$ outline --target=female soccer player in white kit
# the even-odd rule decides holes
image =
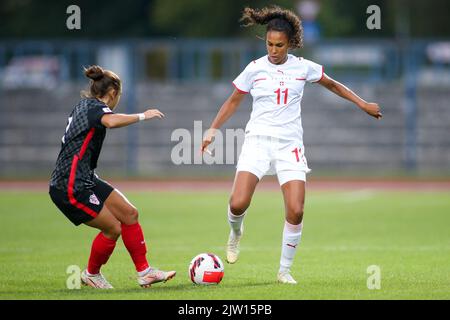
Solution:
[[[227,262],[234,263],[238,260],[239,243],[243,233],[243,220],[257,184],[264,175],[276,173],[283,194],[285,205],[285,224],[283,232],[280,265],[277,280],[282,283],[297,284],[290,272],[294,257],[301,238],[305,191],[306,173],[310,172],[305,155],[301,114],[301,101],[306,83],[318,83],[334,93],[354,103],[365,112],[379,120],[382,116],[379,106],[375,103],[366,102],[346,87],[325,74],[322,66],[309,60],[288,53],[289,49],[300,48],[302,44],[302,28],[300,20],[293,12],[274,6],[259,10],[245,8],[241,21],[247,26],[255,24],[267,25],[266,34],[267,55],[251,62],[233,82],[235,89],[231,96],[223,104],[202,143],[202,151],[206,151],[208,146],[212,142],[215,132],[228,120],[238,107],[246,94],[250,93],[254,99],[251,116],[245,130],[245,139],[237,166],[237,170],[228,208],[228,218],[231,229],[227,246]]]

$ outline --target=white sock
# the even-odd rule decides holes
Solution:
[[[89,276],[96,276],[100,274],[101,273],[96,274],[92,274],[87,271],[87,268],[86,270],[86,274]]]
[[[244,217],[245,217],[246,212],[239,216],[235,215],[231,212],[229,205],[228,208],[228,221],[231,228],[231,229],[236,236],[240,236],[241,234],[241,229]]]
[[[297,250],[297,246],[299,245],[301,238],[303,223],[297,225],[293,225],[285,221],[283,233],[282,248],[281,252],[280,267],[279,272],[289,272],[292,265]]]
[[[152,268],[150,266],[144,270],[140,272],[138,272],[138,276],[141,277],[148,273]]]

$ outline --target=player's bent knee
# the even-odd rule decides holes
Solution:
[[[241,215],[246,211],[249,206],[250,202],[249,200],[243,197],[232,197],[229,204],[230,206],[230,211],[235,215]]]
[[[139,214],[137,209],[133,206],[130,206],[126,208],[128,209],[122,211],[119,218],[120,222],[127,225],[131,225],[137,223],[138,221]]]
[[[129,219],[132,220],[130,221],[135,223],[138,222],[139,213],[137,209],[135,207],[131,207],[129,214]]]
[[[300,206],[290,206],[287,211],[288,222],[292,224],[298,224],[302,222],[304,211],[304,206],[302,205],[298,205]]]
[[[108,238],[115,239],[119,238],[121,234],[121,225],[120,223],[116,223],[104,229],[103,232]]]
[[[299,207],[301,208],[295,208],[293,212],[293,214],[294,216],[300,218],[300,220],[303,216],[304,212],[303,207]]]

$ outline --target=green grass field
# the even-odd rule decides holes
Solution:
[[[76,228],[54,207],[46,193],[32,192],[0,192],[0,224],[2,228],[0,235],[0,299],[285,299],[450,299],[450,197],[448,192],[410,192],[346,191],[338,192],[312,191],[307,194],[302,242],[292,272],[299,283],[296,287],[276,283],[283,218],[283,204],[280,192],[257,191],[245,221],[246,231],[242,243],[240,260],[234,265],[225,264],[225,277],[220,285],[207,287],[193,285],[188,277],[188,264],[195,255],[202,252],[216,252],[224,261],[224,250],[229,230],[226,218],[226,205],[229,192],[129,192],[122,190],[140,210],[140,218],[146,237],[151,265],[166,269],[178,270],[177,278],[165,284],[159,284],[145,290],[137,286],[133,265],[121,240],[103,272],[116,289],[106,292],[83,287],[79,290],[66,289],[66,270],[69,265],[85,266],[93,237],[98,232],[83,226]],[[381,290],[367,289],[367,268],[370,264],[381,267]]]

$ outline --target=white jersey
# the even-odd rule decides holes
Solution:
[[[269,60],[267,55],[250,63],[238,77],[232,83],[238,91],[242,93],[250,93],[253,98],[253,104],[250,119],[245,129],[246,135],[259,135],[270,136],[282,139],[299,141],[303,145],[303,131],[301,119],[301,103],[305,82],[319,82],[323,75],[323,67],[309,60],[289,54],[287,60],[284,64],[278,65],[272,64]]]

